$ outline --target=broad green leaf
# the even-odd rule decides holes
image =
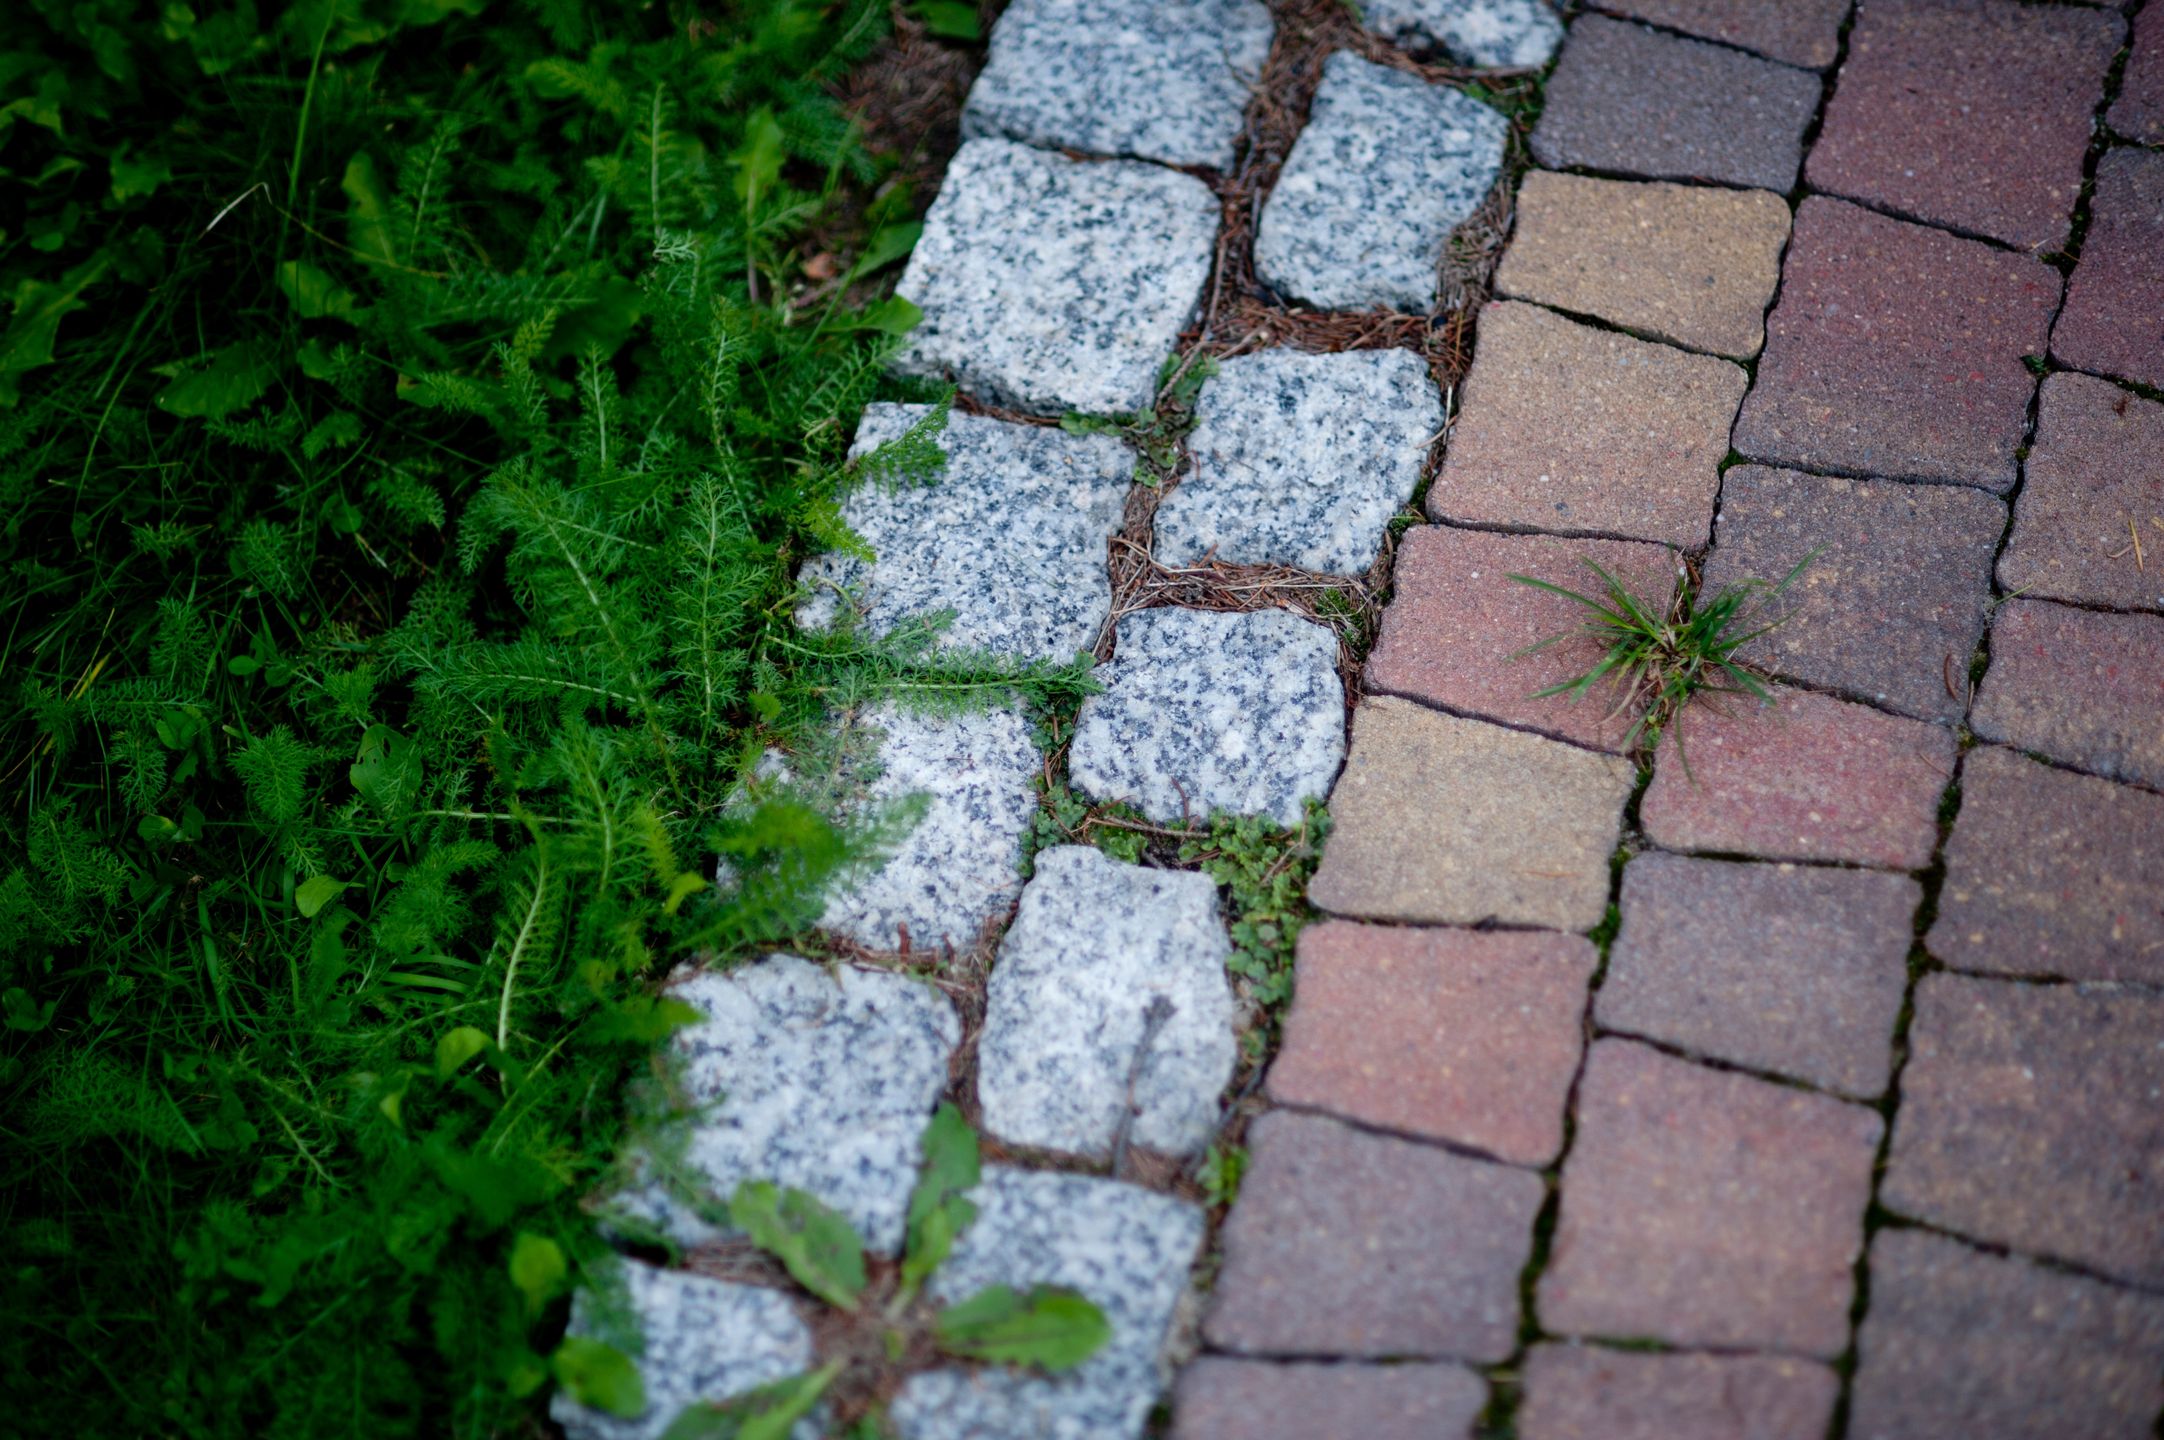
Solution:
[[[302,261],[288,260],[277,267],[277,280],[280,288],[297,313],[305,320],[349,315],[355,303],[355,296],[326,271]]]
[[[759,203],[777,184],[786,153],[785,134],[769,108],[760,107],[746,121],[744,142],[730,157],[736,167],[735,192],[748,211],[755,210]]]
[[[794,1426],[808,1414],[844,1367],[837,1359],[815,1371],[754,1389],[719,1404],[696,1404],[686,1408],[664,1432],[660,1440],[785,1440]]]
[[[803,1287],[840,1309],[853,1309],[867,1280],[861,1241],[846,1219],[800,1189],[780,1190],[768,1181],[746,1181],[737,1188],[729,1203],[730,1221],[756,1245],[776,1257]]]
[[[295,897],[296,905],[303,917],[313,918],[329,903],[345,890],[352,883],[327,876],[315,876],[301,883],[297,888]]]
[[[638,1417],[647,1408],[644,1386],[636,1366],[630,1358],[612,1346],[587,1337],[567,1336],[553,1354],[550,1367],[567,1394],[578,1403],[624,1418]]]
[[[57,283],[25,279],[16,287],[10,321],[5,331],[0,333],[0,374],[27,371],[52,361],[60,320],[83,307],[82,293],[102,277],[110,264],[103,253],[65,272]]]
[[[440,1080],[454,1074],[476,1055],[482,1052],[489,1042],[488,1034],[476,1027],[467,1025],[457,1027],[445,1033],[437,1042],[435,1058],[436,1072]]]
[[[348,243],[365,260],[395,263],[397,257],[392,243],[391,204],[370,156],[363,152],[357,154],[349,161],[341,181],[341,187],[348,200]]]
[[[281,357],[274,343],[260,338],[227,347],[214,356],[208,365],[172,380],[156,397],[157,404],[168,413],[181,417],[217,419],[253,403],[267,391],[278,370]]]
[[[906,334],[922,320],[922,310],[906,298],[895,294],[858,312],[840,315],[828,322],[824,328],[833,331],[871,330],[895,335]]]
[[[939,1312],[933,1323],[935,1341],[947,1353],[979,1361],[1038,1366],[1051,1372],[1069,1369],[1084,1362],[1110,1339],[1110,1326],[1101,1309],[1072,1289],[1040,1285],[1023,1294],[1005,1286],[993,1286]]]
[[[170,178],[170,167],[166,160],[160,156],[134,157],[129,154],[130,145],[123,144],[108,159],[111,188],[110,198],[117,203],[152,194]]]
[[[959,0],[917,0],[911,10],[929,33],[937,37],[968,42],[978,42],[982,33],[977,7]]]
[[[901,1267],[903,1294],[912,1296],[926,1277],[947,1257],[956,1238],[976,1216],[976,1208],[962,1193],[977,1184],[980,1177],[979,1141],[956,1106],[942,1102],[923,1133],[923,1164],[909,1203],[905,1252]]]
[[[908,256],[920,237],[923,227],[921,222],[909,222],[884,227],[874,232],[852,267],[852,276],[866,275]]]
[[[538,1314],[543,1307],[563,1291],[568,1279],[568,1265],[560,1246],[552,1239],[522,1231],[515,1239],[508,1264],[511,1279],[526,1299],[528,1315]]]

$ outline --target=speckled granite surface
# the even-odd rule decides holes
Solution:
[[[1542,0],[1362,0],[1360,15],[1368,28],[1396,45],[1416,53],[1439,48],[1467,65],[1504,68],[1539,67],[1552,57],[1562,37],[1562,25],[1552,8]]]
[[[1480,205],[1500,175],[1507,124],[1499,113],[1456,90],[1340,52],[1329,56],[1310,117],[1263,209],[1255,243],[1256,272],[1271,288],[1321,309],[1426,311],[1438,297],[1440,264],[1448,234]]]
[[[1246,104],[1268,54],[1274,29],[1269,12],[1258,0],[1015,0],[992,30],[986,64],[972,87],[962,121],[965,136],[999,135],[1034,145],[1223,170],[1231,166]]]

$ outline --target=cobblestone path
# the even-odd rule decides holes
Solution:
[[[902,1382],[889,1411],[899,1437],[1233,1440],[1502,1436],[1526,1440],[2136,1440],[2164,1423],[2164,150],[2164,6],[1985,0],[1605,0],[1561,17],[1541,0],[1366,0],[1360,15],[1253,0],[1014,0],[994,32],[956,155],[899,290],[925,312],[897,368],[960,387],[937,487],[860,492],[845,513],[878,558],[815,561],[808,625],[854,602],[875,627],[951,610],[950,641],[1032,659],[1096,649],[1103,688],[1060,735],[1013,711],[935,720],[886,706],[847,718],[881,756],[855,803],[928,793],[927,816],[882,870],[834,898],[823,921],[855,963],[776,958],[679,988],[709,1018],[677,1041],[704,1118],[683,1159],[717,1195],[757,1178],[811,1191],[892,1256],[932,1105],[960,1099],[995,1147],[971,1226],[933,1291],[1067,1283],[1105,1308],[1114,1340],[1071,1375],[926,1368]],[[1774,706],[1695,706],[1648,757],[1624,750],[1635,715],[1529,696],[1598,657],[1579,640],[1513,659],[1579,616],[1510,574],[1581,586],[1591,557],[1644,595],[1784,573],[1811,554],[1784,622],[1749,653],[1780,684]],[[1208,878],[1029,839],[1047,782],[1181,833],[1213,813],[1294,825],[1325,796],[1332,816],[1278,1053],[1241,1056],[1265,1032]],[[573,1436],[649,1440],[690,1400],[722,1398],[815,1364],[813,1326],[773,1289],[631,1263],[651,1409],[633,1421],[557,1406]],[[617,1213],[695,1248],[727,1237],[657,1184],[620,1196]],[[1219,1231],[1193,1182],[1205,1147],[1243,1134],[1248,1167]],[[1311,597],[1389,597],[1371,646]],[[925,407],[874,405],[856,451],[908,433]],[[1190,432],[1167,450],[1181,378],[1206,359]]]

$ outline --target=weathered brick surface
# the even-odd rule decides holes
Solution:
[[[2121,135],[2148,145],[2164,143],[2164,11],[2150,6],[2134,18],[2132,51],[2122,78],[2121,91],[2107,115],[2109,126]]]
[[[2098,100],[2126,26],[2115,13],[2069,6],[2030,6],[2014,0],[1873,0],[1860,8],[1836,87],[1805,171],[1811,186],[2031,250],[2061,245],[2068,235]]]
[[[2039,260],[1878,215],[1845,202],[1813,196],[1801,205],[1766,348],[1734,433],[1734,447],[1750,458],[1812,470],[1971,483],[2002,491],[2012,486],[2034,380],[2022,357],[2042,353],[2061,284],[2057,273]]]
[[[2002,604],[1992,628],[1991,663],[1978,694],[1971,723],[1979,736],[2036,752],[2107,777],[2164,788],[2164,632],[2164,615],[2095,613],[2040,601],[2018,599]]]
[[[2117,608],[2164,610],[2164,405],[2087,375],[2059,372],[2046,377],[2041,392],[2036,440],[2025,466],[2025,483],[2016,504],[2014,528],[1997,568],[2001,585],[2011,593]],[[2143,536],[2140,556],[2135,555],[2134,535]]]
[[[1783,865],[1744,864],[1645,854],[1630,861],[1623,880],[1620,930],[1595,1010],[1600,1026],[1648,1037],[1683,1049],[1867,1098],[1882,1093],[1890,1076],[1892,1035],[1907,981],[1906,959],[1921,888],[1906,876]]]
[[[1790,211],[1782,197],[1765,191],[1603,180],[1536,170],[1527,173],[1520,187],[1512,238],[1496,276],[1497,293],[1594,316],[1664,340],[1722,355],[1753,356],[1764,343],[1764,313],[1777,284],[1781,251],[1789,235]]]
[[[1657,1338],[1684,1346],[1762,1347],[1831,1358],[1847,1346],[1853,1264],[1863,1245],[1863,1219],[1882,1122],[1874,1111],[1828,1097],[1682,1061],[1630,1041],[1602,1040],[1595,1043],[1579,1088],[1576,1139],[1563,1168],[1561,1210],[1550,1261],[1538,1285],[1537,1311],[1544,1329],[1561,1334]]]
[[[1533,1220],[1544,1196],[1543,1182],[1529,1171],[1461,1157],[1428,1145],[1366,1134],[1324,1117],[1278,1111],[1261,1116],[1249,1130],[1250,1165],[1224,1234],[1225,1262],[1203,1330],[1212,1346],[1243,1353],[1318,1356],[1452,1357],[1485,1364],[1506,1358],[1517,1344],[1519,1275],[1531,1249]]]
[[[1617,708],[1616,693],[1604,685],[1575,702],[1560,696],[1534,699],[1536,692],[1586,673],[1605,653],[1598,641],[1579,635],[1589,612],[1565,598],[1507,578],[1517,573],[1597,596],[1600,580],[1585,564],[1589,558],[1654,603],[1666,603],[1677,584],[1676,562],[1663,547],[1634,542],[1501,534],[1444,527],[1416,527],[1403,536],[1393,570],[1394,592],[1365,675],[1368,692],[1405,695],[1455,711],[1540,731],[1601,749],[1619,750],[1643,707]],[[1568,637],[1528,655],[1526,649],[1556,636]]]
[[[1694,547],[1707,537],[1729,430],[1747,380],[1744,371],[1727,361],[1584,326],[1532,305],[1500,301],[1483,311],[1474,361],[1463,387],[1461,409],[1426,505],[1435,519],[1581,534],[1607,534]]]
[[[1837,58],[1840,26],[1850,7],[1850,0],[1596,0],[1600,9],[1747,49],[1792,65],[1823,69]]]
[[[1962,804],[1946,848],[1946,874],[1927,948],[1950,967],[1977,971],[2164,984],[2164,795],[2048,767],[2011,751],[1987,746],[1971,750],[1962,761]]]
[[[1840,1387],[1835,1373],[1822,1363],[1793,1357],[1628,1352],[1591,1346],[1547,1343],[1532,1347],[1524,1363],[1516,1433],[1520,1440],[1822,1440]]]
[[[1608,865],[1633,777],[1627,762],[1530,734],[1436,713],[1406,700],[1379,696],[1363,704],[1355,719],[1352,749],[1330,801],[1334,827],[1310,890],[1311,901],[1328,912],[1368,919],[1464,924],[1490,921],[1578,931],[1600,923],[1608,899]]]
[[[1601,16],[1586,15],[1573,24],[1561,59],[1546,88],[1544,112],[1532,139],[1532,150],[1542,165],[1558,168],[1575,166],[1661,178],[1710,180],[1786,193],[1796,181],[1803,132],[1818,107],[1821,77],[1699,41],[1684,39]]]
[[[1745,465],[1724,475],[1714,546],[1703,571],[1708,592],[1751,578],[1776,582],[1809,557],[1809,564],[1766,613],[1787,618],[1746,649],[1745,656],[1786,677],[1846,693],[1921,718],[1952,722],[1967,711],[1969,662],[1988,619],[1993,555],[2005,528],[2006,508],[2000,500],[1967,487],[1860,481]]]
[[[2132,1283],[2164,1286],[2164,1176],[2156,1165],[2164,1140],[2164,996],[2119,990],[2027,985],[1938,973],[1919,982],[1881,1203],[1899,1213],[1984,1241],[2076,1263]]]
[[[1918,869],[1928,863],[1936,841],[1936,812],[1940,797],[1954,770],[1955,741],[1943,727],[1884,714],[1871,708],[1807,692],[1780,690],[1772,707],[1739,696],[1694,703],[1660,741],[1653,780],[1640,807],[1647,834],[1662,847],[1792,860],[1841,861],[1898,869]]]
[[[1268,1073],[1267,1092],[1278,1103],[1322,1109],[1377,1128],[1456,1143],[1511,1162],[1537,1166],[1553,1160],[1562,1146],[1564,1108],[1582,1051],[1586,989],[1599,957],[1590,942],[1579,936],[1407,929],[1329,922],[1307,928],[1299,940],[1295,1002],[1286,1026],[1284,1046]]]
[[[1860,1355],[1847,1434],[1855,1440],[2029,1440],[2060,1436],[2094,1440],[2147,1440],[2164,1397],[2164,1300],[2047,1268],[2018,1257],[1997,1257],[1927,1232],[1899,1228],[1880,1231],[1870,1249],[1870,1303],[1859,1334]]]
[[[1487,1385],[1471,1371],[1448,1362],[1377,1365],[1308,1363],[1276,1364],[1211,1356],[1196,1361],[1183,1372],[1176,1391],[1173,1440],[1465,1440],[1487,1401]]]
[[[2052,353],[2067,365],[2164,388],[2164,152],[2117,147],[2104,155],[2097,172],[2091,224],[2084,241],[2081,259],[2069,283],[2066,305],[2051,338]]]

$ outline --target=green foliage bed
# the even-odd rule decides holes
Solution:
[[[786,303],[800,239],[851,195],[853,263],[867,275],[907,252],[914,198],[856,143],[830,87],[881,40],[886,8],[864,0],[627,4],[580,0],[13,0],[0,21],[0,495],[6,554],[0,856],[1,1359],[7,1427],[26,1434],[294,1436],[523,1433],[537,1429],[566,1288],[599,1251],[579,1202],[605,1174],[623,1131],[622,1084],[676,1019],[650,978],[700,949],[730,957],[805,927],[828,877],[861,858],[877,825],[844,833],[796,803],[729,811],[738,779],[768,743],[816,756],[819,712],[893,690],[928,704],[1073,695],[1080,675],[930,650],[933,633],[803,635],[792,624],[792,570],[806,550],[849,542],[836,502],[850,483],[920,484],[938,462],[929,429],[852,467],[844,447],[908,306]]]

